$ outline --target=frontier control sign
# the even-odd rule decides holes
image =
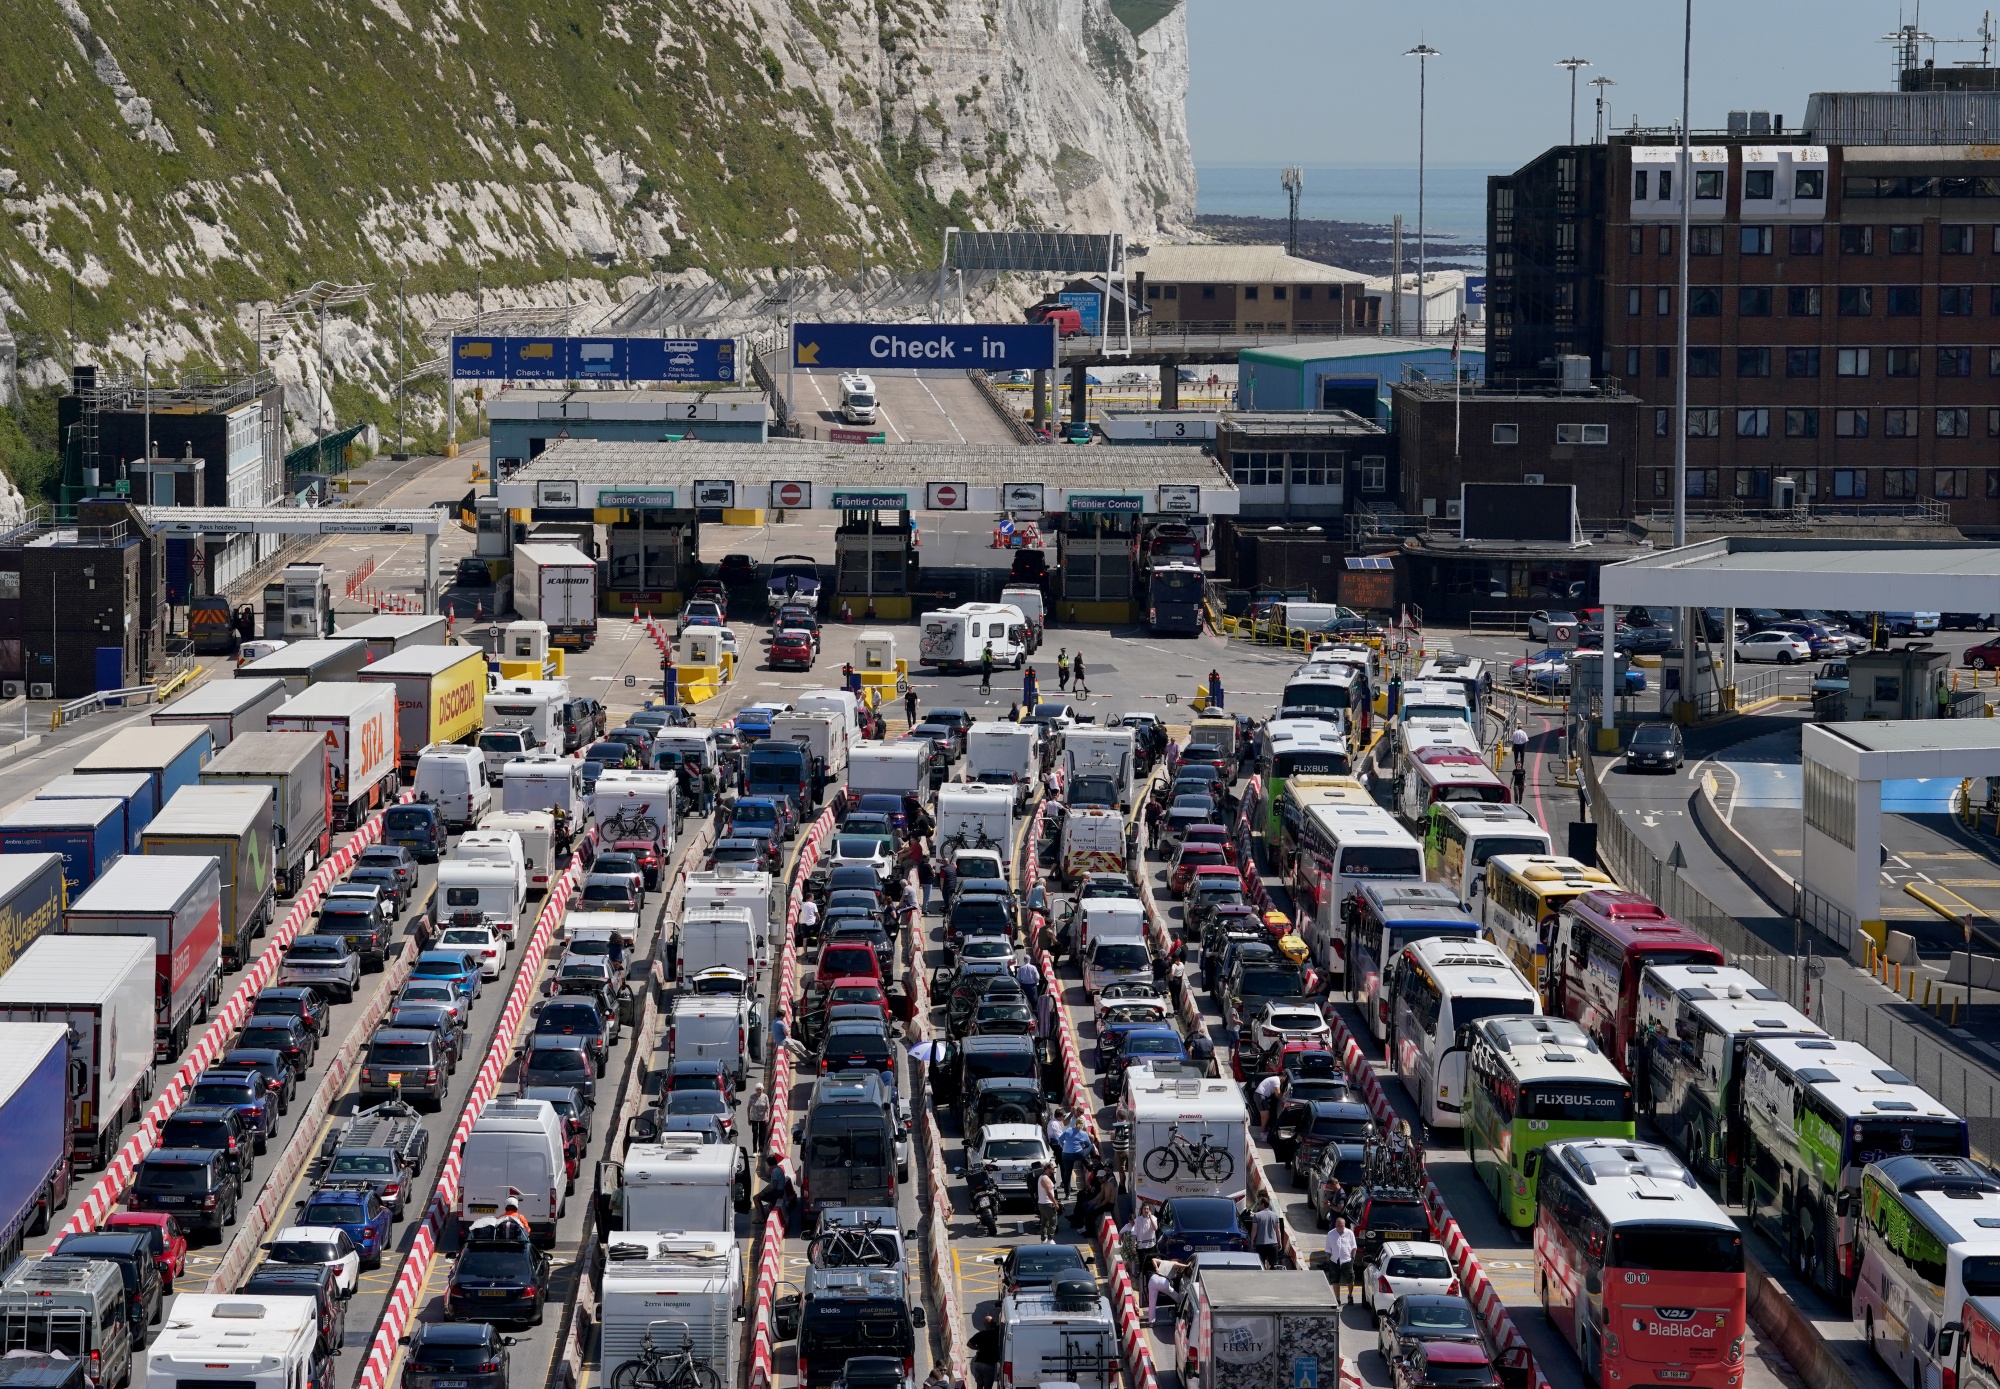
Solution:
[[[1049,369],[1057,365],[1057,327],[1053,324],[1023,325],[796,323],[792,330],[793,366],[844,369],[905,368],[963,371],[974,369],[996,370]]]

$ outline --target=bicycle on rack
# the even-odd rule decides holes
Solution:
[[[707,1362],[694,1354],[694,1345],[689,1327],[684,1322],[655,1322],[650,1324],[643,1335],[639,1359],[622,1362],[611,1375],[610,1389],[722,1389],[720,1376]],[[676,1326],[682,1330],[678,1351],[669,1352],[655,1345],[654,1327]]]
[[[1177,1124],[1169,1126],[1168,1144],[1147,1151],[1143,1159],[1143,1170],[1148,1179],[1157,1182],[1171,1182],[1184,1166],[1197,1179],[1212,1182],[1225,1182],[1233,1175],[1235,1160],[1226,1147],[1211,1142],[1205,1133],[1198,1142],[1189,1142]]]

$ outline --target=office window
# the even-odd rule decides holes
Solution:
[[[1690,378],[1709,377],[1718,377],[1720,373],[1721,348],[1713,346],[1695,347],[1691,345],[1688,349],[1688,360],[1687,373]]]
[[[1920,349],[1908,347],[1892,347],[1885,350],[1885,375],[1894,378],[1915,378],[1920,376]]]
[[[1688,291],[1688,312],[1690,317],[1708,317],[1719,316],[1721,303],[1720,289],[1712,286],[1691,286]]]
[[[1916,468],[1884,468],[1882,476],[1882,496],[1886,499],[1914,499],[1918,494]]]
[[[1842,316],[1868,316],[1872,314],[1872,288],[1865,286],[1843,286],[1838,288],[1838,313]]]
[[[1671,438],[1671,424],[1674,412],[1671,408],[1659,407],[1654,409],[1654,438]]]
[[[1914,438],[1917,434],[1917,410],[1910,408],[1889,408],[1884,410],[1884,426],[1883,437],[1888,438]]]
[[[1158,284],[1148,284],[1147,289],[1146,296],[1149,301],[1156,301],[1160,298],[1161,288]]]
[[[1820,374],[1820,349],[1816,347],[1792,347],[1786,349],[1786,376],[1793,378],[1817,378]]]
[[[1279,285],[1273,287],[1272,297],[1274,301],[1285,301],[1287,298],[1287,286]]]
[[[1773,227],[1745,225],[1739,228],[1739,253],[1745,255],[1771,255],[1773,250]]]
[[[1954,469],[1940,468],[1935,470],[1933,496],[1942,499],[1962,499],[1969,496],[1968,483],[1969,470],[1961,468]]]
[[[1643,228],[1635,225],[1628,228],[1628,254],[1635,256],[1642,254],[1643,250]]]
[[[1922,291],[1920,286],[1889,286],[1886,293],[1886,308],[1889,316],[1920,316],[1922,312]]]
[[[1696,201],[1707,200],[1720,200],[1724,197],[1723,170],[1701,169],[1695,171],[1694,193]]]
[[[1204,300],[1214,300],[1216,297],[1216,287],[1213,285],[1203,285],[1201,288],[1201,298]]]
[[[1836,350],[1836,375],[1843,377],[1866,377],[1870,375],[1870,348],[1840,348]]]
[[[1744,174],[1744,187],[1743,196],[1746,201],[1761,201],[1773,199],[1774,194],[1775,170],[1746,170]]]
[[[1914,255],[1922,253],[1922,225],[1895,225],[1888,228],[1888,243],[1889,253],[1893,255]]]
[[[1873,251],[1873,226],[1841,226],[1840,231],[1840,249],[1842,254],[1853,255],[1871,255]]]
[[[1686,473],[1687,481],[1686,495],[1690,498],[1711,498],[1720,496],[1720,470],[1715,468],[1689,468]]]
[[[1676,349],[1667,347],[1655,348],[1655,376],[1664,379],[1670,379],[1673,373]],[[2000,353],[2000,348],[1994,350]]]
[[[1818,497],[1818,472],[1812,469],[1796,470],[1794,475],[1799,487],[1799,495],[1807,501]]]
[[[1823,199],[1825,195],[1825,170],[1794,170],[1794,198],[1798,200],[1816,200]]]
[[[1245,301],[1257,301],[1259,297],[1259,286],[1245,286],[1243,289],[1243,297]]]
[[[1738,286],[1738,316],[1753,317],[1771,316],[1772,312],[1772,289],[1767,286]]]
[[[1739,377],[1768,377],[1771,373],[1771,350],[1767,347],[1739,347],[1737,351],[1736,372]]]
[[[1940,249],[1942,254],[1966,255],[1973,253],[1974,241],[1974,228],[1970,225],[1960,224],[1942,225],[1940,231]]]
[[[1971,413],[1968,407],[1938,407],[1934,413],[1934,431],[1937,437],[1942,439],[1949,438],[1953,439],[1970,437]]]
[[[1715,407],[1690,407],[1688,411],[1687,438],[1720,438],[1721,410]]]
[[[1669,255],[1673,254],[1673,241],[1675,228],[1664,225],[1658,228],[1657,246],[1659,255]],[[1661,180],[1663,188],[1669,177],[1668,172],[1661,172]],[[1996,245],[2000,247],[2000,228],[1996,228]],[[1662,197],[1668,196],[1663,190]]]
[[[1690,229],[1690,239],[1689,250],[1690,256],[1721,256],[1724,242],[1724,228],[1717,226],[1695,226]]]
[[[1561,445],[1608,445],[1608,425],[1581,423],[1567,424],[1559,423],[1556,428],[1556,444]]]
[[[1641,169],[1634,171],[1633,196],[1634,201],[1641,202],[1646,201],[1649,196],[1649,171]]]
[[[1672,494],[1673,469],[1657,468],[1653,470],[1653,497],[1658,498],[1670,498]]]
[[[1770,470],[1762,468],[1748,469],[1740,468],[1734,471],[1734,494],[1738,499],[1755,500],[1768,499],[1770,494]]]
[[[1736,410],[1736,435],[1740,438],[1765,438],[1769,436],[1769,410],[1764,408],[1741,408]]]
[[[1641,365],[1641,349],[1637,347],[1627,347],[1625,354],[1625,377],[1636,379],[1640,373]]]
[[[1939,312],[1941,316],[1971,316],[1974,312],[1974,290],[1971,285],[1959,286],[1940,286],[1939,291]]]
[[[1285,481],[1285,454],[1256,452],[1232,455],[1232,477],[1239,485],[1256,486],[1282,486]]]
[[[1824,228],[1820,226],[1796,226],[1788,228],[1788,248],[1791,255],[1822,255],[1824,248]]]
[[[1288,455],[1291,481],[1294,486],[1320,486],[1339,485],[1343,478],[1345,455],[1341,453],[1319,452],[1297,452]]]
[[[1941,377],[1970,377],[1972,373],[1972,349],[1964,347],[1940,347],[1936,353],[1937,375]]]
[[[1833,469],[1832,474],[1832,496],[1841,499],[1864,499],[1868,496],[1867,473],[1866,469]]]
[[[1869,438],[1869,411],[1865,409],[1839,409],[1834,412],[1835,418],[1835,437],[1844,438]]]
[[[1641,289],[1637,287],[1630,287],[1627,291],[1626,301],[1627,305],[1626,310],[1628,316],[1638,316],[1641,312]]]
[[[1819,437],[1819,411],[1814,408],[1788,408],[1785,412],[1784,437],[1796,439],[1815,439]]]
[[[1673,313],[1672,288],[1662,287],[1656,290],[1656,315],[1661,316],[1668,316]]]
[[[1379,493],[1386,490],[1386,459],[1382,456],[1365,456],[1358,460],[1358,471],[1360,487],[1363,492]]]
[[[1164,296],[1166,300],[1172,301],[1178,299],[1178,290],[1179,286],[1176,284],[1168,284],[1165,288]]]
[[[1787,313],[1791,316],[1818,316],[1821,312],[1821,291],[1819,286],[1793,286],[1787,288]]]
[[[1491,429],[1491,442],[1495,445],[1510,446],[1519,444],[1519,425],[1515,423],[1494,423]]]

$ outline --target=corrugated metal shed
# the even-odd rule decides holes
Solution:
[[[1959,146],[2000,144],[2000,92],[1823,92],[1810,95],[1803,128],[1809,140],[1829,145]]]

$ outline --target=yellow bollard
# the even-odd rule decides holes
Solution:
[[[1893,965],[1894,972],[1892,988],[1894,992],[1902,993],[1902,964],[1896,961]]]
[[[1950,1006],[1950,1025],[1955,1027],[1957,1023],[1957,1018],[1959,1003],[1959,997],[1955,996],[1951,999]]]
[[[1908,982],[1906,996],[1907,1000],[1914,1003],[1916,999],[1917,970],[1913,964],[1908,972]]]
[[[1932,991],[1933,981],[1927,977],[1924,981],[1923,1000],[1923,1005],[1927,1011],[1931,1008],[1932,998]]]

